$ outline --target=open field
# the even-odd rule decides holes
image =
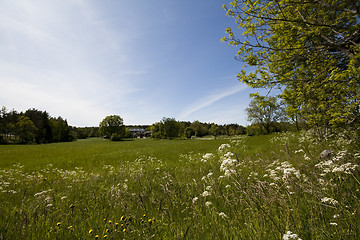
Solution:
[[[155,141],[150,139],[116,142],[111,142],[99,139],[91,139],[74,142],[43,145],[16,145],[0,146],[0,239],[94,239],[98,238],[127,239],[360,239],[360,194],[359,153],[357,149],[350,149],[351,142],[340,139],[319,143],[313,140],[307,133],[295,134],[290,133],[255,137],[241,137],[233,139],[199,140],[171,140]],[[323,149],[330,149],[332,154],[325,158],[318,158]]]

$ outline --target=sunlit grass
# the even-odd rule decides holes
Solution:
[[[27,146],[1,146],[0,195],[0,238],[13,239],[181,239],[357,239],[360,233],[359,206],[360,189],[358,166],[360,155],[356,150],[349,150],[344,142],[319,144],[306,135],[294,134],[277,134],[270,136],[232,139],[167,141],[144,140],[113,142],[95,139],[69,143]],[[333,153],[330,159],[319,159],[319,153],[328,147]]]

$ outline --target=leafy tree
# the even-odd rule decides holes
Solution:
[[[209,133],[215,137],[219,135],[220,135],[220,129],[218,125],[217,127],[217,125],[213,123],[212,125],[211,123],[211,126],[209,130]]]
[[[37,129],[35,139],[37,144],[38,143],[47,143],[52,142],[52,130],[50,124],[50,118],[49,114],[45,111],[44,112],[33,108],[34,109],[29,109],[25,112],[25,116],[29,117],[30,119],[34,124]]]
[[[195,130],[195,133],[197,137],[202,137],[208,134],[208,130],[206,126],[202,123],[198,121],[194,121],[190,126]]]
[[[20,139],[20,142],[23,143],[30,143],[34,141],[36,135],[36,131],[37,129],[34,124],[30,119],[29,117],[24,116],[20,116],[18,121],[16,124],[16,131]]]
[[[187,138],[192,138],[190,137],[195,136],[195,130],[191,127],[190,126],[188,127],[184,130],[184,136]]]
[[[60,117],[56,118],[50,118],[50,124],[52,131],[52,142],[66,142],[74,140],[75,137],[73,135],[71,129],[68,125],[67,121],[63,119]]]
[[[255,124],[261,125],[265,130],[268,135],[271,131],[271,126],[276,122],[284,119],[285,114],[283,109],[280,103],[278,102],[276,97],[270,97],[260,96],[257,94],[253,94],[253,99],[250,103],[248,108],[246,109],[248,116],[248,120]]]
[[[174,138],[179,137],[180,133],[179,132],[180,127],[178,122],[174,119],[176,118],[166,118],[164,117],[161,122],[162,123],[163,131],[165,138]]]
[[[335,1],[331,0],[301,1],[281,0],[235,0],[224,6],[228,15],[234,18],[241,32],[236,34],[230,27],[226,29],[227,37],[221,39],[231,45],[239,47],[237,58],[243,61],[249,66],[255,68],[254,72],[241,71],[238,75],[240,81],[252,87],[259,88],[272,88],[277,87],[284,90],[281,96],[289,105],[288,112],[293,116],[301,116],[307,121],[309,125],[326,131],[330,127],[344,127],[359,128],[360,122],[360,2],[352,0]]]
[[[105,117],[99,125],[99,131],[100,135],[106,137],[111,138],[114,133],[114,141],[115,139],[117,140],[123,138],[125,134],[125,127],[123,123],[123,119],[120,116],[116,115],[112,115]]]

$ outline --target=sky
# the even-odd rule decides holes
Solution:
[[[219,40],[225,36],[225,29],[230,26],[234,28],[234,20],[226,16],[226,12],[220,7],[226,2],[221,0],[155,0],[151,1],[139,0],[63,0],[59,1],[37,0],[30,1],[16,0],[2,0],[0,5],[0,105],[10,110],[25,111],[30,108],[46,111],[53,117],[60,116],[68,121],[69,125],[81,127],[88,126],[97,126],[107,115],[120,115],[126,125],[143,125],[159,122],[164,117],[170,117],[180,121],[198,121],[210,123],[225,124],[235,123],[243,125],[248,125],[245,109],[250,101],[249,94],[256,91],[239,82],[235,76],[243,69],[243,63],[235,60],[236,48],[228,46]]]

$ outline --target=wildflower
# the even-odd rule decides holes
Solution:
[[[99,237],[99,235],[95,235],[95,239],[98,239]]]
[[[205,201],[205,206],[210,207],[208,206],[212,205],[212,202],[208,201],[206,203]]]
[[[125,227],[123,230],[124,234],[126,231]]]
[[[92,234],[93,232],[93,230],[91,228],[89,231],[89,234]]]
[[[231,188],[231,185],[226,185],[225,187],[226,189]]]
[[[331,222],[330,225],[333,226],[337,226],[338,224],[334,222]]]
[[[123,216],[121,216],[120,220],[123,221],[125,221],[125,217]]]
[[[68,207],[71,209],[72,209],[76,206],[73,204],[72,204]]]
[[[148,219],[148,222],[151,224],[152,223],[152,219]]]
[[[70,226],[68,228],[69,230],[73,230],[71,229],[74,227]]]
[[[328,197],[325,197],[321,199],[321,202],[333,204],[331,205],[334,205],[338,204],[338,201]]]
[[[115,222],[115,226],[117,227],[119,223]]]
[[[59,228],[61,226],[61,222],[59,222],[56,224]]]
[[[110,224],[112,224],[112,221],[110,220],[107,222]]]
[[[193,205],[198,199],[198,197],[194,197],[192,200]]]
[[[226,217],[227,219],[227,215],[225,213],[221,212],[220,211],[219,216],[225,219]]]
[[[287,233],[283,235],[283,240],[291,240],[289,239],[301,240],[298,236],[298,235],[293,233],[290,231],[287,232]]]
[[[109,231],[109,229],[106,229],[105,232],[108,233]]]
[[[109,236],[105,235],[104,234],[103,238],[107,238]]]
[[[211,195],[211,193],[207,191],[204,191],[202,194],[203,197],[206,197]]]

